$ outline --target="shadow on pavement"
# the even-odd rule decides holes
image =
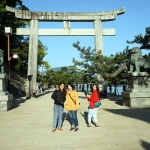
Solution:
[[[86,99],[86,97],[84,96],[77,96],[82,99]]]
[[[108,95],[108,97],[107,98],[111,101],[115,101],[115,103],[121,106],[123,105],[122,95]]]
[[[112,109],[105,109],[105,110],[115,114],[124,116],[140,120],[144,121],[148,123],[150,123],[150,116],[149,118],[150,114],[150,109],[145,109],[139,108],[141,109],[114,109],[116,110]]]
[[[150,148],[150,143],[146,142],[142,140],[141,139],[141,144],[144,149],[145,147],[145,150],[149,150]]]
[[[80,111],[81,116],[84,118],[86,124],[88,125],[88,112],[81,113]]]
[[[70,122],[69,119],[69,114],[65,112],[64,111],[62,118],[62,126],[63,124],[63,123],[66,119],[69,123]]]
[[[28,100],[30,100],[25,98],[26,97],[14,97],[12,103],[12,105],[13,109],[19,107],[21,103],[24,103]]]
[[[12,107],[15,108],[19,107],[21,103],[24,103],[28,100],[30,100],[30,98],[23,97],[15,96],[14,97],[12,103]],[[53,91],[46,91],[37,95],[36,96],[35,98],[38,98],[45,95],[50,93],[51,92]]]
[[[88,125],[88,112],[85,111],[84,113],[80,113],[84,119],[86,124]],[[91,122],[94,126],[95,124],[92,119]]]
[[[38,98],[45,95],[50,93],[52,91],[47,91],[42,93],[41,93],[37,95],[36,94],[36,98]]]

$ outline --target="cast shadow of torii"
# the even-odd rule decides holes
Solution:
[[[139,108],[141,109],[137,108],[133,108],[135,109],[129,108],[131,109],[104,109],[107,111],[115,114],[124,116],[140,120],[144,121],[148,123],[150,123],[150,116],[149,118],[150,114],[150,108]]]

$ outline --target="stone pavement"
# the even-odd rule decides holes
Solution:
[[[13,109],[7,112],[0,112],[0,150],[48,150],[52,149],[59,150],[119,150],[150,150],[150,109],[132,109],[122,106],[122,102],[120,98],[114,96],[110,96],[106,99],[102,99],[102,104],[98,110],[98,118],[100,127],[96,128],[93,124],[91,128],[87,128],[87,107],[88,105],[83,93],[78,91],[79,99],[81,104],[78,110],[79,131],[75,132],[73,131],[69,131],[70,127],[67,116],[67,112],[65,109],[63,116],[63,127],[64,131],[58,131],[58,130],[54,133],[51,132],[52,128],[53,114],[53,100],[51,99],[51,95],[52,91],[48,90],[42,94],[38,94],[37,98],[33,98],[26,100],[25,97],[17,98],[13,101]]]

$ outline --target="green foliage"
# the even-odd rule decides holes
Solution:
[[[150,27],[147,27],[145,30],[145,34],[143,37],[142,34],[140,34],[136,36],[135,36],[133,41],[128,41],[127,39],[127,43],[131,44],[136,43],[141,45],[140,49],[141,47],[141,49],[145,49],[149,50],[150,48]]]
[[[147,56],[145,53],[144,57],[150,62],[150,52]]]
[[[29,46],[29,37],[25,38],[22,36],[20,36],[16,35],[16,28],[23,28],[28,25],[29,25],[29,22],[25,20],[18,19],[16,18],[14,13],[7,12],[6,9],[6,5],[11,7],[23,10],[30,10],[24,5],[23,5],[21,0],[2,0],[0,4],[0,42],[0,49],[4,50],[4,59],[6,63],[7,61],[7,52],[8,46],[7,41],[8,43],[7,37],[4,32],[4,27],[7,26],[11,26],[12,28],[12,33],[10,37],[10,51],[11,57],[13,53],[18,53],[19,57],[19,59],[11,59],[11,69],[15,71],[20,71],[27,72]],[[38,44],[38,64],[40,64],[45,63],[43,64],[47,67],[45,68],[50,68],[50,66],[47,61],[43,61],[43,59],[47,53],[47,47],[43,45],[41,41],[39,41]]]
[[[108,57],[101,55],[101,52],[95,53],[95,50],[91,50],[91,48],[90,47],[86,48],[85,47],[81,48],[80,46],[80,42],[76,42],[78,43],[74,43],[73,45],[80,53],[80,57],[82,60],[83,61],[79,61],[74,58],[73,57],[73,62],[75,66],[79,66],[84,70],[84,74],[83,79],[84,77],[84,82],[92,82],[91,77],[94,75],[100,74],[105,80],[108,80],[108,84],[117,84],[117,85],[121,84],[122,80],[124,80],[125,77],[124,73],[119,74],[118,76],[113,79],[108,77],[112,74],[120,67],[125,63],[128,63],[127,54],[126,55],[127,47],[122,53],[118,53],[115,55],[110,55],[110,57]],[[95,81],[97,80],[95,79],[94,79]]]
[[[80,83],[84,81],[82,79],[83,75],[83,71],[79,69],[78,69],[74,66],[70,66],[68,67],[63,67],[59,70],[55,72],[54,71],[49,69],[48,71],[47,69],[46,76],[45,74],[43,81],[44,79],[44,83],[49,84],[59,84],[60,82],[64,82],[66,84],[69,82],[77,83],[81,82]],[[41,82],[41,79],[40,80]]]
[[[52,83],[50,84],[59,84],[61,82],[67,83],[67,80],[69,76],[69,74],[67,74],[67,73],[60,70],[60,71],[55,72],[52,70],[47,70],[46,76],[45,74],[43,81],[44,79],[44,83],[48,84]]]
[[[38,64],[40,65],[40,64],[43,64],[45,66],[49,65],[47,64],[47,62],[43,62],[43,59],[47,55],[47,47],[43,45],[41,41],[38,42]],[[47,64],[47,65],[46,65]]]
[[[101,74],[107,81],[108,84],[119,85],[125,84],[126,80],[124,72],[123,72],[116,77],[112,79],[113,78],[109,78],[109,75],[113,74],[115,71],[125,63],[128,63],[127,55],[128,47],[121,53],[118,53],[109,57],[103,56],[99,51],[96,55],[95,50],[91,50],[90,46],[86,49],[85,47],[81,48],[79,42],[76,43],[74,43],[73,46],[80,52],[80,56],[82,60],[83,61],[79,61],[74,58],[73,57],[73,61],[74,65],[72,66],[67,67],[63,67],[58,71],[54,72],[53,70],[48,69],[45,76],[43,80],[45,84],[57,84],[61,82],[64,82],[66,85],[68,82],[79,83],[95,83],[97,82],[97,78],[96,76],[97,74]],[[39,80],[40,82],[42,78],[40,76]]]
[[[80,69],[79,69],[74,65],[75,66],[70,66],[68,67],[70,72],[70,81],[76,83],[78,83],[81,82],[79,83],[83,82],[83,78],[82,80],[84,73],[84,71]]]
[[[23,36],[17,36],[16,33],[16,28],[23,27],[25,27],[28,22],[23,20],[18,19],[16,18],[14,13],[7,12],[6,9],[6,5],[11,7],[16,8],[27,10],[29,9],[23,5],[21,0],[2,0],[0,4],[0,36],[0,49],[4,50],[4,59],[6,63],[7,61],[7,48],[8,50],[7,43],[8,41],[4,31],[4,27],[8,26],[12,27],[12,33],[10,37],[10,51],[11,55],[14,48],[18,50],[16,52],[20,51],[19,50],[19,46],[17,45],[20,45],[22,40],[24,39]],[[18,65],[14,66],[14,65],[17,61],[15,60],[13,61],[11,61],[11,67],[13,66],[14,69],[18,70],[20,65]],[[19,59],[18,61],[21,63],[21,62]]]
[[[29,38],[25,38],[21,43],[16,45],[16,48],[12,49],[12,53],[18,53],[19,55],[19,59],[12,59],[11,62],[11,67],[12,69],[17,71],[20,70],[25,71],[26,73],[27,69],[28,61],[29,43]],[[41,41],[39,39],[38,46],[38,65],[39,65],[43,64],[48,70],[50,67],[50,66],[47,61],[43,61],[43,59],[47,54],[47,47],[43,45]]]

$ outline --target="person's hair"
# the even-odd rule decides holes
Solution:
[[[99,98],[100,100],[100,92],[98,84],[94,84],[93,83],[93,87],[95,85],[96,87],[97,93],[98,91]],[[93,93],[93,89],[92,87],[92,91]]]
[[[55,84],[55,88],[59,87],[59,83],[55,83],[54,86]]]
[[[68,83],[67,86],[67,88],[69,84],[72,88],[73,91],[75,87],[74,87],[73,83]]]
[[[60,85],[63,84],[64,84],[64,87],[63,92],[66,96],[66,91],[65,84],[62,82],[61,81],[58,85],[60,91]]]

